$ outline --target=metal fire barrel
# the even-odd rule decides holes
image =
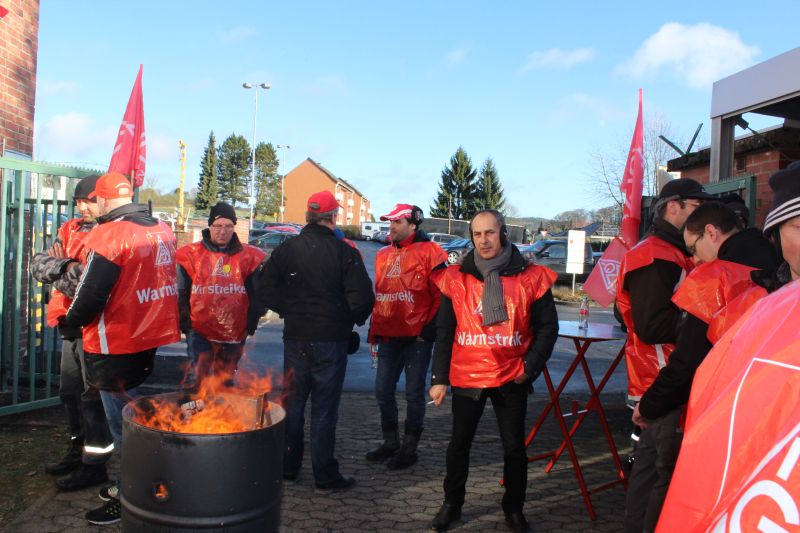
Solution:
[[[120,495],[122,510],[122,532],[224,531],[233,533],[278,531],[280,523],[285,412],[278,404],[268,403],[269,423],[249,431],[224,434],[193,434],[164,431],[136,423],[134,409],[149,401],[147,397],[132,401],[123,411],[123,450],[121,462]],[[183,393],[171,393],[158,396],[167,401],[177,401]]]

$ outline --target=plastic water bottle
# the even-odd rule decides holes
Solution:
[[[377,369],[378,363],[378,351],[379,347],[377,343],[373,344],[370,344],[371,366],[372,369]]]
[[[581,301],[579,312],[578,325],[579,329],[588,330],[589,320],[589,310],[588,297],[584,296]]]

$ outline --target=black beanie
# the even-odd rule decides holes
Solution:
[[[91,175],[80,180],[76,186],[73,196],[73,199],[78,200],[87,200],[92,202],[96,202],[96,197],[89,198],[89,195],[95,191],[96,184],[100,177],[99,175]]]
[[[224,202],[219,202],[211,209],[208,221],[208,225],[211,226],[213,222],[220,218],[230,219],[235,225],[237,221],[236,213],[234,209],[231,205]]]

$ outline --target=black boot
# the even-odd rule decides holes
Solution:
[[[108,480],[105,464],[90,465],[81,463],[79,468],[75,470],[67,476],[57,479],[56,483],[58,490],[66,492],[80,490],[97,484],[104,483]]]
[[[59,462],[46,464],[44,469],[47,474],[56,475],[63,475],[73,471],[80,466],[81,462],[83,442],[83,438],[77,435],[72,435],[70,441],[68,450]]]
[[[418,459],[417,448],[418,444],[423,428],[410,428],[406,427],[403,442],[396,454],[389,459],[387,466],[389,470],[398,470],[407,468],[417,463]]]
[[[391,430],[384,430],[383,433],[384,442],[379,447],[369,451],[365,456],[368,461],[373,462],[381,462],[393,456],[400,447],[398,430],[395,428]]]
[[[434,518],[430,525],[430,529],[436,531],[446,531],[452,523],[460,518],[461,514],[461,506],[448,503],[449,502],[444,502]]]

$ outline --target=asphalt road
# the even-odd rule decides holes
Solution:
[[[245,357],[240,365],[241,369],[252,368],[262,373],[271,372],[280,380],[283,367],[282,320],[274,318],[268,323],[264,323],[247,343]],[[375,371],[371,366],[371,359],[366,341],[369,322],[357,329],[362,340],[360,349],[349,357],[344,386],[345,391],[363,392],[373,390]],[[599,381],[622,346],[622,341],[595,342],[587,353],[587,359],[595,384]],[[574,358],[576,349],[571,339],[560,338],[548,364],[548,368],[557,386]],[[623,359],[606,386],[604,392],[623,396],[627,383]],[[356,244],[362,253],[370,277],[374,279],[375,254],[382,245],[371,241],[360,241]],[[577,395],[588,393],[588,387],[580,366],[564,389],[567,393]],[[590,322],[612,325],[616,323],[611,311],[600,308],[592,308],[590,312]],[[557,305],[560,321],[577,321],[577,307],[570,305]],[[160,355],[185,355],[185,344],[179,343],[160,349]],[[542,376],[534,384],[535,394],[546,394],[546,386]],[[398,387],[402,390],[404,385],[402,376]]]

